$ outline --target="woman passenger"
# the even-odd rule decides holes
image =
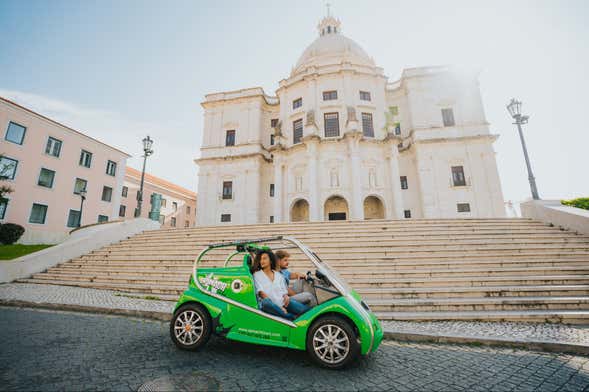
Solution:
[[[267,250],[259,250],[256,255],[252,267],[255,288],[261,310],[267,313],[293,320],[299,315],[310,309],[309,307],[289,297],[285,278],[282,274],[276,271],[276,261],[273,253]]]

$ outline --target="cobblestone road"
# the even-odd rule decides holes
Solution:
[[[203,385],[224,390],[405,390],[494,390],[498,391],[519,390],[526,391],[589,390],[589,357],[531,352],[517,350],[479,347],[385,342],[376,353],[363,360],[354,368],[344,371],[330,371],[315,367],[303,352],[241,344],[214,337],[203,350],[197,353],[179,351],[169,340],[167,323],[115,316],[93,315],[0,307],[0,384],[3,390],[136,390],[145,383],[155,379],[192,375]]]

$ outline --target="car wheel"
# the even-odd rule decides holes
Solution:
[[[352,326],[347,320],[336,316],[328,316],[320,319],[313,323],[307,336],[307,351],[314,361],[326,368],[337,369],[343,368],[355,361],[360,355],[360,344]]]
[[[174,314],[170,324],[170,332],[173,342],[181,349],[194,351],[200,348],[209,340],[211,333],[211,328],[212,324],[208,311],[198,304],[190,303],[179,308]]]

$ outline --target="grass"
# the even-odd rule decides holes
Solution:
[[[33,253],[46,248],[53,246],[54,245],[46,244],[25,245],[19,244],[14,244],[10,245],[0,245],[0,260],[11,260],[28,254]]]

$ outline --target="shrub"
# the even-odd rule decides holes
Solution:
[[[586,198],[580,198],[569,200],[563,200],[560,202],[564,205],[575,207],[587,210],[589,210],[589,197],[584,197]]]
[[[21,237],[25,230],[25,228],[17,224],[8,223],[0,225],[0,243],[7,245],[15,243]]]

